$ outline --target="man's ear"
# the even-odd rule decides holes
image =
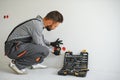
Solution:
[[[48,25],[52,25],[53,21],[49,19],[48,18],[47,23]]]

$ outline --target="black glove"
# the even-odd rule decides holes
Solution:
[[[50,45],[52,45],[54,47],[59,47],[60,44],[63,44],[61,39],[60,41],[59,38],[54,42],[51,42]]]

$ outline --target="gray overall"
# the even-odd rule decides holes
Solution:
[[[40,18],[36,18],[34,19],[28,20],[22,23],[13,29],[13,30],[8,37],[8,38],[5,43],[5,55],[9,57],[10,59],[14,60],[15,65],[20,69],[23,69],[32,65],[35,64],[43,62],[44,58],[48,56],[49,52],[49,48],[48,47],[50,46],[48,41],[45,40],[43,34],[42,36],[42,32],[44,28],[43,28],[44,26],[41,18],[39,17]]]

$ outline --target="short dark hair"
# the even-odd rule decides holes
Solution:
[[[45,17],[47,19],[52,19],[54,21],[62,23],[63,21],[63,16],[60,12],[56,11],[52,11],[48,13]]]

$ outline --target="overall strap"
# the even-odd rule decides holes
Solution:
[[[8,41],[8,39],[12,33],[13,33],[15,29],[24,24],[28,22],[33,20],[37,20],[41,22],[42,21],[36,18],[32,18],[34,19],[30,19],[18,25],[12,30],[8,36],[6,41]]]

